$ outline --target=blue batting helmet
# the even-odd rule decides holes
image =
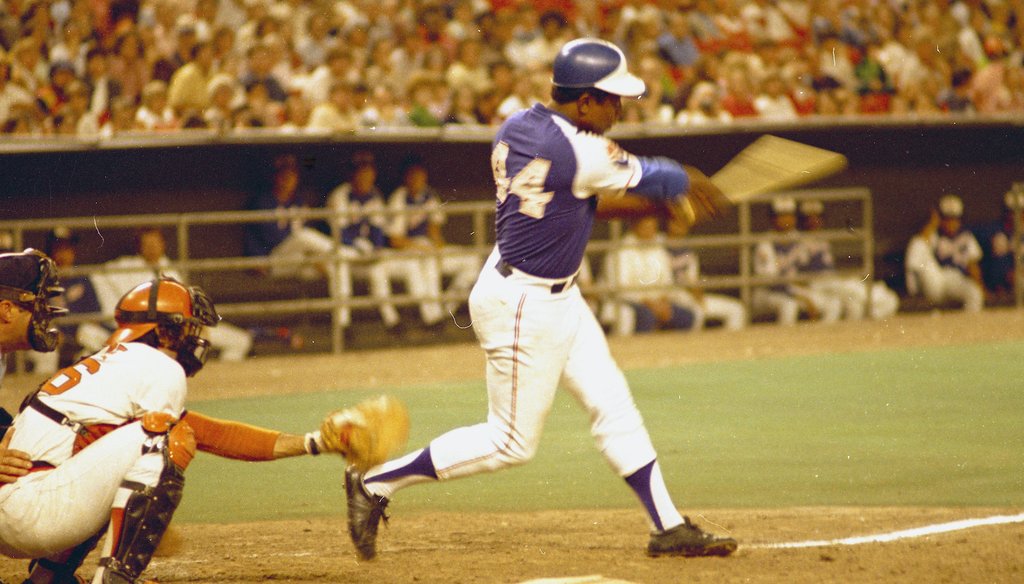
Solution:
[[[637,97],[645,92],[645,82],[628,71],[624,53],[616,45],[600,39],[583,38],[569,41],[563,46],[554,60],[552,84],[558,87],[579,89],[592,87],[612,94],[627,97]]]

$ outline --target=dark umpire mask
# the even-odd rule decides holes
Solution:
[[[60,285],[53,260],[38,250],[28,248],[22,252],[0,254],[0,300],[10,300],[32,314],[27,333],[27,339],[33,350],[40,352],[50,352],[56,349],[59,338],[58,328],[52,326],[53,319],[66,313],[66,309],[50,303],[51,299],[62,294],[64,290]]]

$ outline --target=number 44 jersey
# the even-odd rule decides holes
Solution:
[[[491,160],[497,191],[497,242],[502,259],[530,275],[548,278],[563,278],[574,274],[579,268],[592,228],[598,196],[620,196],[638,184],[642,177],[641,161],[605,137],[580,130],[571,121],[539,104],[517,114],[504,124],[495,139]]]

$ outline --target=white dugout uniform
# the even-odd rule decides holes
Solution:
[[[418,258],[398,257],[390,255],[389,248],[383,246],[387,223],[384,211],[386,201],[376,188],[370,196],[358,197],[353,194],[351,183],[343,183],[330,194],[326,206],[339,214],[337,221],[342,231],[342,253],[344,257],[354,260],[379,251],[383,255],[368,265],[368,276],[371,295],[378,301],[380,313],[385,326],[392,327],[400,323],[400,314],[390,300],[392,279],[405,281],[410,296],[427,297],[434,291],[429,286]],[[422,301],[419,305],[422,320],[428,324],[436,323],[443,318],[442,308],[437,301]],[[342,262],[339,272],[342,289],[346,295],[351,296],[352,276],[348,262]]]
[[[388,230],[388,236],[403,236],[421,244],[435,246],[427,235],[429,224],[443,225],[447,221],[436,193],[429,187],[418,193],[411,193],[404,185],[393,191],[388,201],[388,209],[393,212]],[[442,276],[452,276],[451,290],[463,293],[468,292],[474,283],[480,270],[480,259],[471,251],[454,246],[445,246],[440,252],[440,256],[429,256],[418,260],[425,287],[429,294],[439,297],[442,287]],[[444,307],[447,312],[454,312],[459,304],[450,301]]]
[[[164,453],[154,443],[165,436],[154,437],[144,432],[138,419],[147,412],[163,412],[177,419],[183,414],[186,395],[185,372],[176,361],[150,346],[138,343],[124,343],[108,348],[59,372],[44,385],[37,400],[81,424],[118,426],[76,453],[73,448],[77,435],[70,426],[59,424],[35,407],[29,406],[15,418],[10,448],[27,452],[39,469],[0,488],[0,552],[10,557],[23,558],[45,557],[76,546],[103,529],[110,518],[111,507],[117,503],[123,505],[131,491],[119,488],[123,481],[131,481],[151,487],[156,485],[164,468]]]
[[[681,167],[665,159],[635,157],[604,137],[582,131],[559,114],[539,104],[516,115],[502,126],[495,140],[491,161],[497,189],[497,245],[488,258],[470,295],[470,309],[474,330],[487,358],[486,376],[489,400],[487,422],[450,431],[432,441],[428,448],[367,471],[363,481],[368,492],[389,498],[397,489],[430,479],[453,479],[524,463],[533,457],[560,382],[590,415],[593,440],[614,471],[628,481],[640,474],[636,489],[656,529],[666,529],[683,523],[666,490],[653,446],[624,376],[611,355],[603,330],[575,284],[593,224],[598,196],[620,197],[628,190],[668,198],[688,190],[688,178]]]
[[[656,240],[648,242],[640,241],[634,234],[630,233],[622,238],[622,247],[606,256],[606,272],[613,277],[620,287],[639,288],[621,293],[620,298],[629,303],[636,303],[667,296],[672,303],[685,307],[694,313],[695,320],[694,329],[704,328],[707,320],[722,320],[725,327],[731,330],[737,330],[743,327],[746,321],[746,310],[738,300],[719,294],[704,294],[701,302],[686,288],[699,286],[699,259],[693,250],[681,249],[670,251],[665,247],[664,239],[660,234]],[[614,328],[616,335],[628,335],[634,333],[635,321],[635,311],[628,305],[619,305]]]
[[[821,314],[820,322],[829,323],[837,321],[841,315],[842,304],[838,299],[808,286],[791,283],[755,288],[752,295],[752,307],[755,312],[771,312],[775,314],[777,324],[784,326],[793,326],[797,321],[802,307],[801,298],[809,300]],[[800,266],[804,264],[807,250],[799,241],[797,233],[793,231],[793,239],[789,241],[760,241],[755,248],[754,261],[754,270],[757,275],[763,276],[793,278],[798,276]]]
[[[933,233],[927,240],[917,235],[911,239],[906,252],[905,261],[907,289],[911,295],[922,294],[930,301],[938,303],[949,299],[962,302],[965,311],[976,312],[982,310],[984,303],[984,292],[981,286],[967,274],[968,265],[979,261],[982,257],[982,250],[973,234],[966,230],[962,230],[953,237],[946,236],[940,232]]]

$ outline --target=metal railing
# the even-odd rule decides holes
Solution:
[[[197,273],[272,269],[324,263],[366,265],[382,257],[423,257],[424,252],[391,250],[357,259],[347,257],[341,253],[339,215],[331,209],[305,209],[281,211],[236,211],[31,219],[0,221],[0,230],[11,231],[16,249],[24,247],[26,235],[39,232],[48,233],[57,225],[76,231],[137,228],[141,226],[173,228],[177,252],[168,267],[181,274],[187,282]],[[282,220],[323,221],[329,226],[334,248],[327,255],[305,257],[299,265],[292,259],[263,256],[192,258],[192,229],[203,226],[231,225],[273,222]],[[693,249],[736,249],[740,253],[734,274],[702,275],[700,286],[709,289],[735,289],[749,309],[752,288],[794,280],[759,276],[753,273],[751,256],[753,246],[762,241],[781,238],[768,231],[753,232],[751,208],[770,202],[771,196],[751,198],[737,207],[737,232],[711,235],[693,235],[677,240],[669,239],[667,243],[682,243]],[[333,286],[329,286],[325,297],[217,303],[218,312],[225,316],[306,314],[311,312],[332,313],[332,352],[344,350],[344,336],[335,315],[338,308],[360,309],[377,307],[380,301],[371,297],[345,297]],[[815,232],[814,238],[840,242],[859,242],[861,262],[858,272],[870,286],[874,271],[874,251],[871,192],[864,187],[791,191],[782,193],[799,201],[812,198],[824,202],[857,202],[861,211],[860,225]],[[494,202],[445,203],[444,211],[447,216],[470,216],[472,226],[469,250],[481,257],[487,256],[493,245],[492,230]],[[607,238],[592,240],[587,249],[588,258],[614,249],[621,244],[622,224],[613,221]],[[437,298],[424,298],[406,294],[389,296],[388,301],[397,306],[410,305],[424,300],[465,301],[465,296],[443,293]],[[132,270],[101,264],[75,266],[61,272],[66,277]],[[630,290],[607,280],[603,282],[583,283],[584,292],[603,295],[614,295]],[[68,323],[109,321],[111,314],[76,314],[65,317]],[[445,250],[432,252],[438,262]],[[396,212],[384,209],[385,216]]]

